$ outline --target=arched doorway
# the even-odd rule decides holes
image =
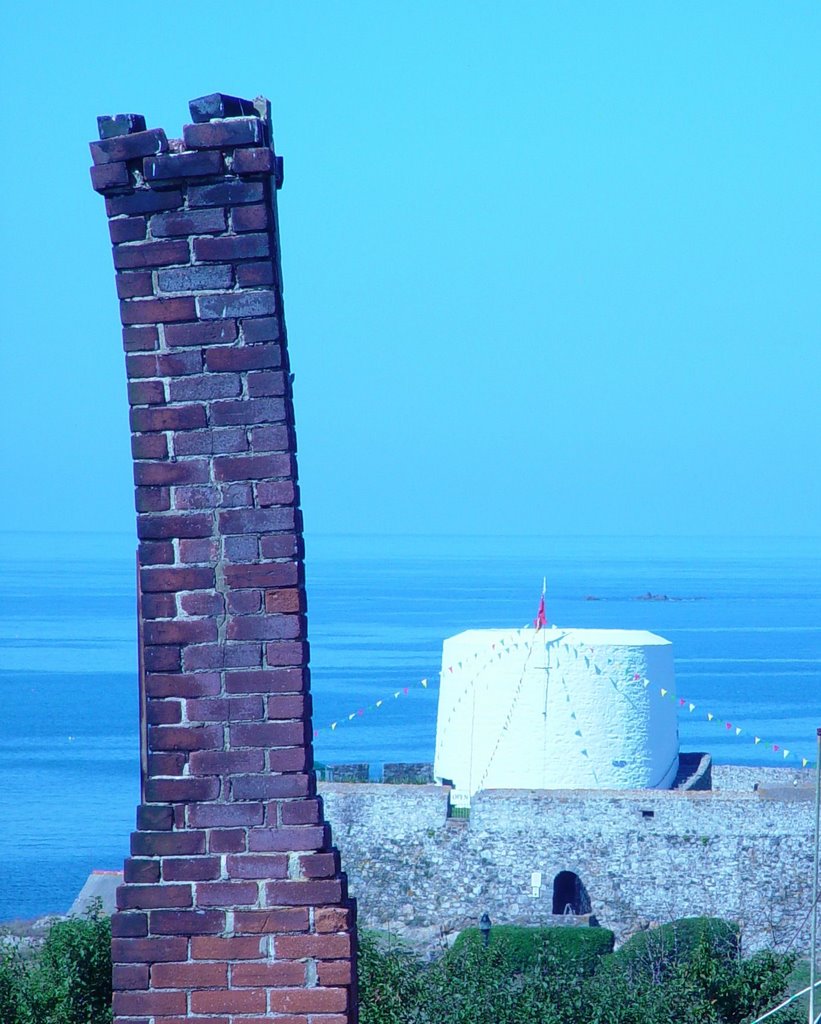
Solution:
[[[553,887],[553,903],[552,910],[553,914],[565,914],[582,915],[591,913],[591,905],[588,892],[578,876],[572,871],[561,871],[555,877]]]

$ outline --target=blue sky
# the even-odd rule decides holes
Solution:
[[[186,3],[131,7],[83,1],[8,12],[2,46],[4,240],[0,252],[3,399],[0,410],[1,529],[132,530],[133,519],[124,370],[103,202],[90,188],[88,148],[98,114],[133,110],[178,136],[191,98],[211,91],[270,96],[287,178],[280,199],[287,318],[295,383],[305,526],[312,532],[579,534],[803,534],[819,532],[819,355],[821,10],[816,3],[322,3]]]

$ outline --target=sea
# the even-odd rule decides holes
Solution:
[[[799,766],[815,763],[816,729],[821,723],[821,538],[308,536],[306,542],[316,761],[326,764],[367,762],[375,779],[385,762],[433,760],[442,639],[468,628],[530,626],[546,579],[547,620],[564,627],[642,628],[673,641],[682,750],[709,751],[717,763]],[[0,534],[0,922],[66,911],[92,869],[119,869],[126,854],[138,796],[138,757],[134,538],[127,534]]]

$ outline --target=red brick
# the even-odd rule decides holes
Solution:
[[[113,1011],[116,1018],[133,1017],[141,1014],[148,1015],[167,1016],[171,1014],[185,1014],[187,998],[185,993],[181,991],[167,991],[125,992],[114,992],[112,1004]]]
[[[186,713],[189,721],[210,722],[260,721],[264,716],[263,702],[260,696],[249,697],[215,698],[200,700],[191,700],[186,703]]]
[[[176,377],[201,373],[203,363],[201,351],[185,351],[156,355],[157,375]]]
[[[199,751],[191,753],[190,766],[192,772],[199,775],[221,775],[226,773],[239,772],[243,771],[248,772],[262,771],[264,766],[264,755],[263,750],[221,751]]]
[[[267,206],[263,204],[258,205],[238,207],[232,211],[232,229],[236,232],[259,231],[265,231],[269,223],[269,212]]]
[[[221,748],[223,743],[223,731],[221,727],[212,725],[202,726],[192,726],[158,726],[149,728],[149,749],[157,751],[171,751],[180,750],[189,751]]]
[[[261,948],[261,940],[256,937],[214,937],[194,936],[191,940],[191,955],[194,960],[214,960],[218,961],[255,960],[265,955]]]
[[[192,906],[192,890],[190,885],[122,885],[117,890],[117,907],[122,910],[134,909],[175,908],[188,907]]]
[[[156,349],[158,345],[159,336],[157,328],[152,326],[145,327],[141,326],[131,327],[127,326],[122,329],[123,346],[126,352],[148,351]]]
[[[232,855],[227,858],[226,868],[228,877],[246,879],[273,879],[286,878],[288,874],[288,858],[286,854],[257,854],[255,855]]]
[[[226,262],[232,262],[239,259],[259,258],[270,255],[269,235],[263,232],[230,236],[208,237],[196,237],[193,242],[194,257],[199,261]]]
[[[173,646],[143,646],[143,663],[147,672],[171,672],[178,671],[181,666],[181,657],[180,648]]]
[[[283,825],[318,824],[322,823],[322,809],[321,800],[316,799],[282,803],[280,812]]]
[[[300,857],[300,871],[303,877],[312,879],[329,878],[334,877],[340,870],[339,853],[335,850],[321,853],[305,855]]]
[[[233,799],[254,799],[303,797],[310,795],[311,785],[306,774],[288,773],[286,774],[241,776],[231,779],[231,795]]]
[[[210,536],[213,528],[211,517],[206,515],[197,514],[171,515],[141,516],[138,521],[138,538],[145,539],[189,538]],[[186,572],[202,572],[206,570],[182,570]],[[172,570],[157,570],[161,572],[169,572]]]
[[[349,934],[315,934],[313,935],[280,935],[275,940],[275,954],[277,959],[287,960],[291,959],[312,958],[329,960],[351,958],[351,940]]]
[[[341,879],[334,880],[308,881],[278,881],[268,883],[266,887],[268,904],[272,906],[287,906],[314,905],[324,903],[340,903],[346,896]]]
[[[145,217],[129,217],[120,219],[111,220],[108,225],[110,238],[113,244],[140,240],[146,237],[147,222]]]
[[[269,289],[245,290],[203,294],[196,296],[196,307],[201,320],[221,319],[225,317],[250,317],[271,315],[277,311],[277,297],[275,292]],[[206,239],[202,242],[217,242],[225,240],[221,238]]]
[[[121,273],[116,276],[116,287],[118,298],[125,299],[151,295],[153,291],[153,283],[151,271],[139,271],[128,273]]]
[[[250,987],[269,987],[300,986],[305,984],[306,976],[306,970],[305,965],[296,963],[269,963],[245,963],[233,965],[231,971],[231,984],[233,988]]]
[[[171,592],[195,590],[212,588],[215,584],[215,571],[210,568],[146,568],[141,570],[140,575],[141,588],[145,592]]]
[[[225,1012],[230,1013],[243,1013],[264,1012],[266,1008],[266,991],[262,989],[230,989],[226,990],[196,991],[191,992],[191,1012],[200,1014]]]
[[[202,209],[198,210],[177,211],[155,214],[150,220],[152,236],[160,238],[164,237],[187,236],[195,234],[203,234],[222,233],[226,228],[226,218],[225,211],[221,209]]]
[[[204,407],[195,405],[172,408],[132,409],[130,416],[131,429],[135,432],[145,432],[175,430],[186,430],[206,427],[206,417]]]
[[[193,297],[177,297],[158,299],[137,299],[125,300],[120,303],[121,320],[124,325],[137,324],[170,323],[175,321],[192,320],[196,318],[195,301]]]
[[[301,719],[311,712],[310,701],[300,694],[288,694],[269,697],[267,701],[267,714],[269,719],[276,720]]]
[[[152,697],[178,697],[182,698],[210,696],[220,692],[220,673],[202,672],[191,674],[150,674],[146,680],[146,693]]]
[[[208,856],[184,858],[165,857],[162,862],[162,876],[165,881],[205,881],[219,878],[221,869],[220,857]]]
[[[270,477],[281,476],[291,472],[291,459],[286,455],[273,455],[230,456],[214,457],[214,467],[215,479],[219,481],[246,480],[260,480]],[[228,374],[220,374],[215,377],[219,380],[226,378]]]
[[[225,913],[217,910],[164,910],[154,910],[150,914],[150,932],[155,935],[214,935],[223,932],[225,928]]]
[[[147,921],[147,915],[138,915],[115,913],[112,917],[112,958],[115,963],[151,963],[187,959],[187,942],[183,939],[167,939],[120,936],[121,926],[132,918]]]
[[[298,666],[308,661],[308,644],[290,641],[273,642],[266,645],[266,657],[269,667],[288,666]]]
[[[127,391],[129,404],[132,406],[165,405],[165,389],[162,381],[140,381],[128,383]]]
[[[175,438],[175,451],[177,455],[216,454],[239,452],[247,449],[246,433],[244,427],[229,427],[224,429],[192,431],[182,433]]]
[[[270,1010],[274,1012],[303,1012],[311,1014],[338,1012],[346,1010],[347,1006],[347,990],[343,988],[327,988],[293,989],[282,988],[270,990]]]
[[[150,622],[144,625],[143,636],[146,643],[156,644],[198,643],[217,640],[218,631],[216,621],[201,621]]]
[[[299,571],[295,562],[268,562],[255,565],[230,565],[225,567],[225,577],[227,585],[232,588],[275,588],[297,584],[299,580]],[[234,529],[230,532],[243,533],[242,523],[248,522],[244,515],[231,513],[232,519],[228,521]],[[228,532],[223,523],[224,532]]]
[[[176,603],[174,594],[163,593],[151,594],[143,593],[142,598],[142,613],[144,619],[167,618],[173,617],[176,613]]]
[[[222,986],[227,987],[228,981],[228,968],[227,964],[201,962],[199,963],[164,963],[154,965],[151,969],[151,986],[159,989],[168,988],[188,989],[216,987]]]
[[[138,513],[166,511],[170,506],[170,488],[140,486],[135,489],[135,505]],[[141,516],[138,514],[138,529]]]
[[[228,829],[210,829],[208,835],[209,853],[241,853],[245,851],[247,844],[247,835],[244,829],[238,828]]]
[[[153,776],[172,776],[177,777],[182,776],[186,762],[186,755],[180,752],[148,753],[148,773]]]
[[[173,825],[173,813],[170,807],[147,804],[140,804],[137,808],[137,824],[139,829],[149,831],[162,830],[170,830]]]
[[[169,324],[165,329],[165,340],[167,345],[171,347],[217,345],[221,345],[235,341],[237,337],[237,325],[236,321],[226,319],[204,323],[182,324]]]
[[[287,392],[284,372],[280,371],[250,372],[247,377],[247,389],[249,397],[253,398],[271,396],[284,396]]]
[[[128,195],[106,197],[106,211],[109,218],[125,214],[129,215],[176,209],[182,206],[182,196],[180,191],[176,189],[160,192],[147,189],[142,189]]]
[[[219,492],[215,485],[183,485],[176,488],[174,498],[176,508],[184,510],[191,509],[212,509],[219,504]]]
[[[212,804],[192,805],[189,809],[189,823],[194,828],[245,826],[260,825],[263,819],[263,809],[261,803],[237,803],[235,804]]]
[[[237,617],[230,621],[228,625],[227,637],[232,640],[257,640],[296,639],[304,635],[304,620],[302,616],[296,615],[259,615]]]
[[[257,852],[322,851],[329,845],[329,829],[325,824],[317,826],[308,826],[256,829],[249,834],[249,852]],[[335,898],[317,897],[313,903],[339,902]],[[287,884],[306,886],[315,884],[301,881]],[[274,905],[279,901],[269,899],[270,904]],[[283,904],[288,904],[289,900],[283,900]],[[297,904],[302,904],[303,900],[297,900]],[[317,893],[326,891],[318,888]]]
[[[137,158],[167,152],[169,146],[164,129],[151,129],[92,142],[89,145],[93,160],[95,165],[105,164]]]
[[[252,906],[257,903],[258,895],[258,887],[255,882],[239,881],[216,881],[197,884],[196,895],[197,906],[204,907],[228,907]]]
[[[256,287],[266,285],[274,285],[276,281],[273,262],[264,260],[259,262],[251,262],[238,264],[236,268],[236,275],[237,285],[242,288]]]
[[[150,724],[154,725],[161,724],[172,724],[179,723],[182,719],[182,707],[180,702],[166,699],[156,700],[149,699],[147,703],[146,712],[146,721]]]
[[[232,723],[229,727],[230,742],[232,747],[272,747],[297,745],[307,741],[307,725],[303,721],[292,722]]]
[[[262,592],[257,590],[244,590],[229,592],[227,596],[228,609],[231,614],[251,614],[261,611],[262,605]]]
[[[254,344],[264,342],[274,342],[279,340],[281,333],[281,325],[278,317],[262,317],[241,322],[244,341],[248,344]]]
[[[156,241],[150,242],[142,241],[114,246],[114,267],[119,270],[149,267],[158,267],[189,262],[188,241],[178,240],[171,241]],[[149,320],[139,320],[130,322],[151,322],[153,317]],[[172,319],[188,319],[191,317],[175,317]]]
[[[275,559],[284,558],[288,559],[302,557],[304,547],[301,537],[294,533],[285,533],[281,535],[266,536],[261,538],[261,553],[263,558]]]
[[[107,189],[127,186],[131,183],[126,162],[115,162],[91,167],[90,171],[93,189],[101,192]]]
[[[262,141],[262,122],[258,117],[251,116],[247,117],[235,117],[197,124],[188,124],[183,127],[183,138],[185,146],[190,149],[217,149],[238,146],[249,146]],[[234,163],[239,154],[234,153]]]
[[[151,435],[144,435],[132,436],[131,441],[131,445],[132,455],[134,459],[163,459],[167,457],[168,453],[167,438],[163,435]]]
[[[281,366],[281,353],[278,345],[250,345],[246,346],[220,346],[207,349],[205,353],[206,366],[210,372],[240,371],[258,369],[275,368]]]
[[[112,969],[112,986],[114,990],[144,990],[148,988],[149,980],[149,969],[147,965],[137,964],[114,965]]]
[[[211,564],[218,560],[219,552],[219,542],[217,538],[196,538],[179,540],[179,564],[184,565],[198,565],[202,563]],[[196,593],[181,598],[181,607],[189,614],[202,615],[222,613],[223,608],[222,595],[218,594]]]
[[[200,778],[184,777],[182,778],[149,778],[145,784],[146,799],[174,803],[215,800],[219,795],[220,785],[218,780],[214,778]]]
[[[265,192],[261,183],[248,183],[237,181],[227,181],[219,184],[189,187],[188,192],[189,206],[193,208],[209,206],[221,206],[260,202],[263,198]]]
[[[194,153],[184,152],[148,157],[143,160],[143,171],[146,181],[164,181],[187,177],[202,177],[218,175],[223,169],[221,153]]]
[[[308,755],[306,748],[302,746],[296,746],[269,750],[267,754],[267,769],[272,772],[304,772],[310,767]],[[288,794],[291,795],[308,795],[304,792]],[[285,792],[269,795],[285,796]]]
[[[269,423],[286,419],[285,403],[283,399],[275,398],[252,399],[227,400],[214,402],[211,411],[213,424],[217,426],[241,425],[251,425],[261,423]]]
[[[218,374],[203,374],[170,381],[169,386],[169,397],[171,402],[202,401],[235,397],[241,394],[242,384],[239,375],[226,373]]]
[[[159,862],[153,859],[127,858],[124,864],[124,883],[138,883],[147,884],[159,882],[160,867]]]
[[[162,486],[197,483],[204,483],[208,481],[210,476],[210,466],[207,460],[190,459],[171,463],[137,463],[134,468],[134,482],[139,485]],[[172,385],[179,382],[171,381]]]
[[[233,169],[236,174],[265,174],[273,172],[275,168],[275,161],[274,154],[269,147],[259,147],[240,150],[234,154],[234,160]]]
[[[350,929],[353,924],[351,911],[344,907],[323,907],[315,909],[314,916],[314,926],[316,931],[320,933],[326,933],[344,931]]]
[[[142,541],[138,546],[139,562],[141,567],[174,564],[174,544],[169,541]]]
[[[295,523],[294,510],[287,507],[266,509],[247,509],[219,511],[219,523],[221,532],[228,534],[240,534],[258,532],[267,532],[280,530],[287,531],[293,530]],[[265,577],[267,569],[273,577],[278,575],[273,566],[283,567],[281,563],[271,563],[257,567],[261,576]],[[265,582],[250,584],[252,586],[275,586],[297,581],[290,579],[272,579],[271,582]]]
[[[205,834],[194,832],[136,832],[131,834],[131,853],[135,856],[162,856],[171,855],[181,856],[201,854],[205,852]]]
[[[305,689],[307,681],[307,671],[300,668],[278,668],[261,671],[239,672],[229,672],[225,674],[226,693],[282,693],[299,692]]]
[[[235,928],[238,933],[261,934],[267,934],[298,931],[307,932],[310,926],[308,910],[300,907],[286,910],[280,909],[274,909],[254,911],[238,911],[235,916]]]
[[[265,610],[270,614],[293,613],[304,611],[304,592],[299,588],[294,587],[270,590],[265,591]]]
[[[353,980],[352,966],[350,960],[338,960],[340,961],[320,962],[316,963],[317,979],[318,985],[322,987],[343,986],[350,985]]]

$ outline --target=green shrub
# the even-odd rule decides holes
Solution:
[[[701,944],[705,944],[713,957],[722,962],[737,958],[739,950],[739,930],[737,924],[717,918],[701,917],[679,919],[654,929],[637,933],[626,942],[612,956],[619,969],[627,974],[629,978],[638,980],[644,977],[658,983],[678,964],[687,962]]]
[[[506,925],[498,925],[491,928],[489,935],[489,949],[498,950],[505,970],[520,972],[533,967],[541,960],[546,958],[572,962],[576,969],[584,973],[592,973],[602,956],[612,953],[614,945],[614,934],[607,929],[596,927],[554,927],[534,928]],[[460,933],[454,944],[450,955],[459,953],[467,948],[478,949],[483,946],[480,929],[470,928]]]
[[[0,961],[0,1020],[5,1024],[108,1024],[111,1020],[111,943],[110,920],[95,906],[85,918],[72,918],[53,924],[43,945],[29,957],[23,958],[17,949],[9,948]]]

